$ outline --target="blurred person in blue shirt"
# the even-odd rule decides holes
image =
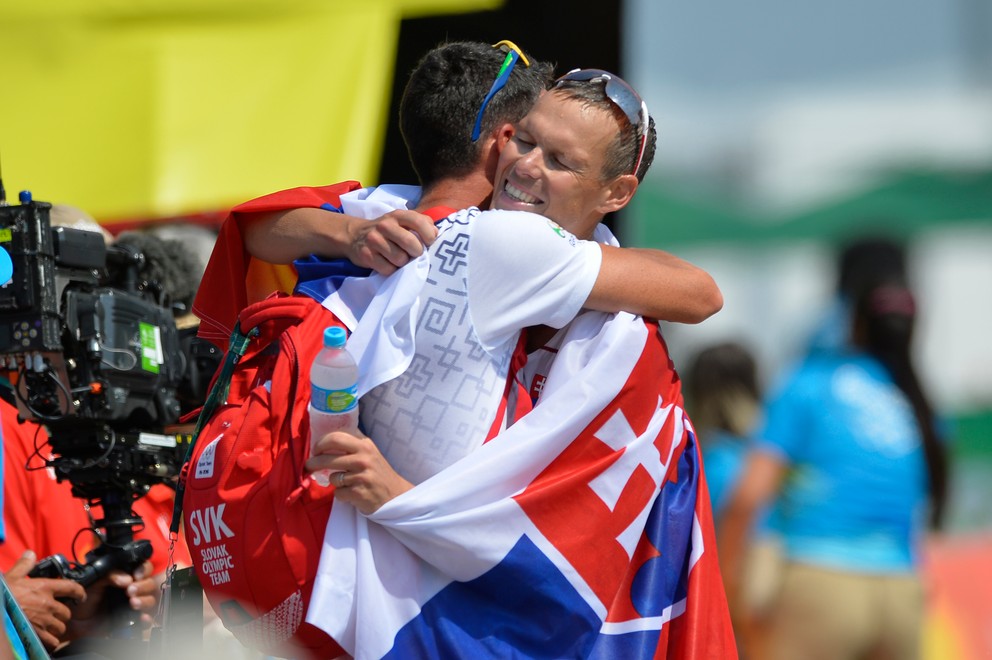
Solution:
[[[911,358],[911,341],[916,312],[914,296],[897,273],[877,274],[862,281],[860,292],[852,297],[849,342],[813,351],[775,389],[766,409],[766,421],[726,511],[720,533],[720,554],[732,609],[740,606],[741,559],[755,515],[777,497],[776,526],[784,542],[783,582],[772,612],[768,657],[841,660],[882,653],[894,658],[919,658],[925,592],[918,573],[920,546],[928,528],[940,528],[947,491],[947,457],[935,425],[933,411],[922,389]]]

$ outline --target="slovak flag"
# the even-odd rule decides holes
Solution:
[[[737,653],[715,551],[713,523],[696,437],[682,407],[681,386],[657,326],[632,315],[584,312],[572,324],[547,378],[540,403],[523,418],[471,454],[366,517],[339,500],[332,510],[307,621],[324,630],[356,658],[737,658]]]

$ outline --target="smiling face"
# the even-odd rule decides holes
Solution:
[[[606,213],[622,208],[636,189],[636,177],[625,175],[606,181],[601,179],[607,149],[617,138],[619,130],[616,120],[610,113],[567,97],[559,92],[552,91],[544,94],[530,112],[516,125],[514,134],[501,152],[496,174],[493,208],[526,211],[544,215],[581,238],[590,238],[596,226]]]

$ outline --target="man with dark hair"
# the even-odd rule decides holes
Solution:
[[[413,167],[422,186],[428,191],[445,179],[467,176],[476,171],[486,142],[478,137],[493,134],[501,124],[519,121],[533,106],[539,95],[551,82],[552,66],[512,50],[508,53],[480,42],[454,42],[435,49],[426,54],[409,80],[401,100],[399,120],[401,132]],[[491,97],[480,116],[480,95],[486,93],[493,70],[499,67],[506,57],[520,57],[502,88]]]
[[[464,341],[436,343],[422,327],[417,329],[415,362],[431,365],[454,360],[458,366],[452,375],[431,382],[432,396],[422,399],[423,388],[410,382],[423,380],[424,373],[412,370],[370,389],[363,399],[362,418],[366,430],[380,444],[408,448],[420,439],[430,452],[407,451],[399,471],[417,482],[477,446],[464,438],[480,431],[479,441],[506,425],[522,402],[514,390],[494,386],[506,380],[517,333],[525,326],[563,327],[582,307],[608,312],[627,311],[665,320],[699,322],[718,310],[723,300],[709,275],[661,251],[624,249],[589,242],[605,214],[626,206],[653,158],[656,134],[645,104],[628,84],[606,71],[584,70],[565,75],[543,98],[547,66],[529,62],[521,52],[478,44],[453,43],[431,50],[411,75],[401,106],[401,122],[415,168],[426,178],[416,208],[470,208],[457,216],[444,246],[431,246],[432,261],[454,261],[449,272],[434,266],[419,305],[423,315],[435,308],[466,309],[462,323],[445,327],[444,337],[457,336]],[[288,235],[289,256],[314,247],[320,236],[336,240],[319,251],[363,263],[348,241],[351,226],[362,232],[374,223],[345,216],[335,223],[323,208],[302,208],[246,224],[248,241],[269,260],[279,260],[280,238]],[[414,230],[413,247],[387,259],[391,264],[420,253],[419,237],[433,232],[435,226],[421,227],[423,217],[401,209],[386,216],[411,221],[391,226]],[[473,201],[491,197],[492,181],[498,182],[494,207],[531,213],[480,212]],[[542,382],[551,361],[533,359],[526,379]],[[516,67],[502,67],[488,95],[479,80],[516,55]],[[547,232],[547,222],[532,214],[541,213],[584,241],[559,240],[566,233]],[[475,158],[475,168],[437,164],[439,152],[460,163]],[[529,348],[539,347],[555,332],[534,329]],[[394,423],[399,408],[422,420],[413,426]],[[468,382],[476,392],[470,410],[459,399]],[[325,290],[304,274],[303,290]],[[324,303],[345,319],[349,310]],[[475,116],[475,127],[453,121]],[[463,429],[459,438],[452,437],[451,428]],[[536,100],[526,115],[528,99]]]

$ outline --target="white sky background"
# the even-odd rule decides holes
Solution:
[[[846,188],[866,166],[901,160],[940,164],[987,163],[992,159],[992,2],[985,0],[839,0],[828,3],[784,2],[771,0],[683,2],[672,0],[625,0],[624,70],[643,94],[659,126],[659,157],[654,174],[737,176],[757,204],[801,204]]]
[[[823,2],[625,0],[624,75],[641,91],[659,126],[659,149],[652,175],[682,182],[693,190],[730,195],[750,209],[797,210],[854,189],[878,169],[894,164],[948,167],[992,167],[992,0],[839,0]],[[992,208],[987,225],[962,229],[939,224],[910,246],[910,267],[922,309],[917,346],[921,373],[938,406],[949,410],[992,409],[992,225]],[[697,327],[666,329],[678,365],[701,345],[736,335],[754,346],[769,378],[798,353],[812,324],[829,299],[834,286],[833,256],[826,245],[804,243],[740,251],[724,246],[703,247],[679,253],[715,274],[727,301],[723,312]]]

